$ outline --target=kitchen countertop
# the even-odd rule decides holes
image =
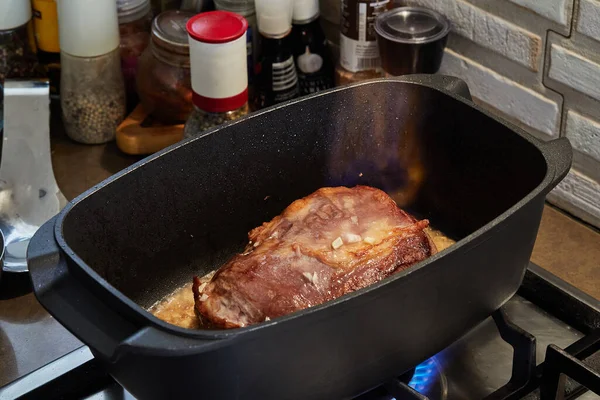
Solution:
[[[0,387],[79,347],[81,343],[70,334],[44,310],[34,297],[27,277],[4,274],[0,283]],[[600,298],[600,235],[598,231],[588,227],[564,213],[550,206],[546,206],[532,259],[537,264],[598,299]],[[58,183],[64,195],[70,200],[85,190],[140,159],[120,153],[115,144],[92,146],[79,145],[69,140],[62,131],[59,121],[53,118],[51,131],[53,168]]]

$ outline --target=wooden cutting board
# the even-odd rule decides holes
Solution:
[[[118,127],[116,133],[116,140],[118,148],[126,154],[137,155],[146,155],[154,153],[180,141],[183,139],[183,134],[184,124],[172,125],[164,125],[152,120],[152,117],[145,111],[140,104],[134,110]]]

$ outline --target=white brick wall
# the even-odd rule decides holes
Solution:
[[[577,171],[572,169],[567,176],[551,193],[548,197],[560,206],[572,212],[576,215],[583,219],[600,226],[600,184],[589,177]]]
[[[462,0],[456,0],[456,5],[454,17],[454,26],[457,33],[481,45],[499,53],[512,60],[532,70],[537,71],[541,54],[542,41],[540,37],[484,10],[474,6]]]
[[[566,130],[566,135],[570,140],[573,148],[589,156],[600,163],[600,123],[599,123],[576,112],[569,110],[567,115]],[[600,206],[600,196],[597,200]]]
[[[525,125],[538,130],[552,137],[558,137],[559,107],[557,103],[530,89],[479,64],[468,58],[458,54],[451,50],[446,50],[440,73],[461,77],[466,81],[473,96],[516,119]]]
[[[563,25],[567,25],[567,16],[571,6],[571,1],[563,0],[508,0],[514,3],[531,10],[537,14]]]
[[[579,7],[579,13],[577,19],[576,29],[577,31],[594,39],[600,41],[600,1],[596,0],[580,0]]]
[[[453,31],[478,44],[502,55],[533,71],[537,71],[539,66],[542,53],[542,41],[541,37],[525,29],[492,14],[463,0],[409,0],[410,4],[418,5],[436,10],[446,15],[452,22]]]
[[[600,65],[576,53],[556,44],[552,44],[550,62],[549,77],[593,98],[600,100]]]

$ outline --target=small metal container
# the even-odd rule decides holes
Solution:
[[[387,75],[395,76],[418,73],[436,73],[440,67],[450,28],[450,23],[444,16],[439,13],[429,9],[418,7],[399,7],[379,15],[376,20],[375,28],[378,40],[379,51],[383,68]]]

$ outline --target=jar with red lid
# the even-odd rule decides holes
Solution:
[[[136,88],[136,79],[138,63],[140,57],[148,45],[150,38],[150,34],[153,15],[150,2],[149,0],[117,0],[117,6],[119,26],[121,62],[127,97],[128,110],[130,110],[137,104],[138,100]]]
[[[138,95],[145,110],[151,114],[156,120],[166,124],[185,123],[192,110],[192,93],[190,75],[190,56],[186,23],[195,13],[177,10],[168,10],[158,15],[153,21],[150,41],[149,45],[140,57],[136,82]]]
[[[199,14],[188,21],[187,28],[189,36],[191,68],[191,79],[193,94],[193,110],[184,128],[184,137],[190,137],[203,132],[215,126],[240,118],[248,113],[248,86],[246,32],[248,28],[248,21],[241,15],[226,11],[213,11]]]

